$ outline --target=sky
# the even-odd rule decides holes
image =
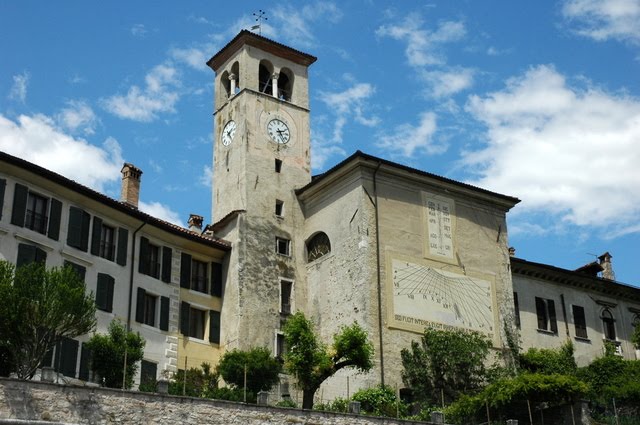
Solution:
[[[319,58],[310,68],[312,173],[322,173],[357,150],[523,200],[507,214],[509,241],[519,258],[575,270],[609,251],[617,281],[640,287],[640,0],[500,1],[496,0],[418,1],[345,0],[341,1],[179,1],[0,1],[0,149],[54,171],[118,199],[123,161],[143,169],[140,210],[185,227],[190,213],[202,215],[211,223],[213,72],[204,63],[240,31],[257,24],[254,14],[263,9],[262,35]]]

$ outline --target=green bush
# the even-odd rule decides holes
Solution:
[[[347,412],[348,408],[348,400],[344,398],[339,397],[330,402],[324,403],[314,404],[313,410],[328,411],[342,413]]]
[[[390,386],[379,386],[374,388],[358,390],[352,397],[351,400],[360,402],[361,413],[368,415],[377,416],[396,417],[399,411],[401,417],[405,416],[407,412],[407,405],[398,400],[394,391]]]
[[[572,342],[568,342],[558,349],[543,349],[531,348],[526,352],[518,357],[521,369],[532,373],[553,374],[560,374],[573,375],[577,370],[577,366],[574,357],[574,348]]]
[[[180,369],[170,382],[168,392],[173,395],[183,395],[192,397],[209,398],[214,398],[213,395],[217,389],[218,381],[218,375],[212,371],[211,367],[207,362],[201,364],[201,368],[191,368],[187,370],[185,382],[185,371]]]

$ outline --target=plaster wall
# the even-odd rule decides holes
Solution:
[[[537,348],[558,348],[568,341],[573,343],[575,351],[574,355],[578,366],[584,366],[604,354],[604,333],[601,315],[606,303],[615,320],[616,339],[622,356],[627,359],[639,359],[640,355],[630,341],[633,330],[633,323],[640,310],[640,304],[632,303],[627,300],[604,295],[582,288],[576,288],[517,274],[513,278],[513,287],[518,296],[521,325],[519,331],[522,349]],[[536,297],[554,300],[557,321],[558,333],[538,329],[538,324],[535,301]],[[572,305],[584,307],[587,330],[587,338],[576,337]],[[608,285],[604,280],[601,285]]]

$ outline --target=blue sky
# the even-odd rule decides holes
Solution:
[[[268,19],[262,26],[262,35],[319,57],[310,70],[312,160],[314,173],[322,172],[357,150],[519,198],[523,201],[508,216],[510,244],[516,247],[518,257],[571,269],[595,260],[595,256],[610,251],[617,280],[639,286],[640,278],[640,0],[487,1],[430,1],[253,2],[183,1],[178,2],[48,1],[0,2],[0,149],[49,168],[118,199],[122,162],[132,162],[143,170],[141,209],[183,226],[191,212],[211,218],[211,193],[213,73],[204,63],[228,41],[255,23],[253,13],[262,7]]]

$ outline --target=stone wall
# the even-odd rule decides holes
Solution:
[[[92,387],[67,386],[31,381],[20,381],[9,379],[0,379],[0,424],[9,419],[81,424],[168,424],[173,423],[186,424],[263,425],[267,424],[346,425],[387,425],[416,424],[420,422],[301,410],[183,397],[170,396]]]

